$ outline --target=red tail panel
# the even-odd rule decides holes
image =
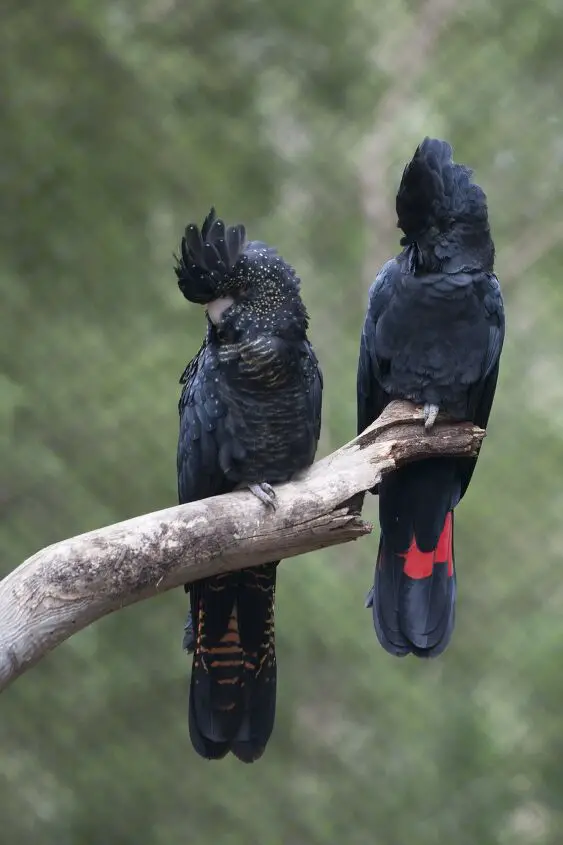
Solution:
[[[435,552],[435,562],[447,562],[448,566],[448,576],[453,576],[454,569],[453,562],[452,527],[452,513],[448,512],[443,529],[437,546]]]
[[[435,550],[427,553],[420,551],[414,538],[407,552],[403,555],[405,562],[403,570],[405,575],[415,580],[427,578],[432,575],[434,563],[448,563],[448,576],[452,576],[454,571],[453,562],[452,535],[452,515],[450,511],[446,517],[442,531]]]

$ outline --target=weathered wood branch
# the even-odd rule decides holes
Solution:
[[[151,513],[56,543],[37,552],[0,582],[0,691],[65,639],[101,617],[124,606],[208,575],[298,555],[368,535],[373,528],[360,517],[364,493],[378,483],[383,474],[406,462],[434,455],[476,455],[485,433],[467,423],[455,424],[439,418],[434,430],[427,434],[422,426],[422,410],[406,402],[395,402],[362,434],[332,454],[319,461],[292,482],[276,487],[278,507],[274,513],[245,490]]]

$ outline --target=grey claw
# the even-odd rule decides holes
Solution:
[[[270,484],[266,482],[261,482],[263,483],[249,485],[249,491],[267,506],[275,510],[277,506],[275,491]]]
[[[435,422],[439,412],[439,406],[434,404],[426,403],[424,406],[425,429],[428,431],[432,428]]]
[[[191,611],[188,615],[184,629],[184,635],[182,644],[182,648],[189,654],[193,653],[195,649],[195,641]]]
[[[371,608],[373,606],[374,598],[374,587],[372,586],[366,596],[364,607],[367,609]]]

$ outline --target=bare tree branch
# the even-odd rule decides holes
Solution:
[[[360,436],[312,466],[296,480],[277,487],[278,509],[273,513],[248,492],[242,491],[148,514],[59,542],[36,553],[0,582],[0,691],[65,639],[101,617],[124,606],[209,575],[297,555],[355,539],[371,532],[371,526],[360,519],[364,493],[378,483],[383,474],[408,461],[434,455],[476,455],[485,433],[468,423],[456,424],[440,419],[432,432],[426,433],[421,423],[423,411],[406,402],[395,402]]]

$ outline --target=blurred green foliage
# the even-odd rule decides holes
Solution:
[[[403,165],[425,133],[447,137],[487,191],[507,311],[507,339],[495,408],[478,471],[457,516],[458,618],[454,641],[445,655],[431,664],[393,660],[378,647],[363,600],[371,579],[377,538],[289,562],[280,570],[277,622],[280,691],[275,732],[265,757],[251,768],[230,759],[209,766],[191,750],[187,728],[188,658],[180,651],[186,599],[180,590],[112,615],[70,639],[2,695],[0,774],[1,842],[28,845],[209,843],[435,845],[558,845],[563,814],[562,780],[563,540],[563,356],[559,321],[563,316],[559,269],[563,256],[562,192],[563,124],[561,116],[563,9],[560,3],[468,0],[351,0],[243,0],[231,5],[212,0],[62,0],[58,3],[3,1],[0,34],[0,540],[4,573],[44,544],[175,502],[178,377],[203,336],[203,314],[183,300],[176,286],[171,260],[186,222],[201,219],[212,203],[231,221],[244,221],[251,237],[269,240],[298,269],[312,320],[311,333],[325,372],[324,424],[320,454],[333,450],[355,432],[355,367],[368,284],[382,261],[398,249],[393,197]]]

